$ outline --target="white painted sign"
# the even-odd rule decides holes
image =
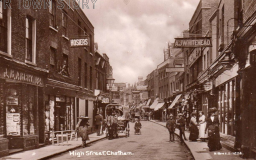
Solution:
[[[71,39],[70,42],[70,47],[84,47],[89,46],[89,37],[84,37],[86,38],[81,38]]]

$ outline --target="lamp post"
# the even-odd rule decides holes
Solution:
[[[112,87],[114,83],[115,79],[111,76],[108,78],[107,79],[107,83],[109,87],[110,97],[110,103],[112,103],[112,98],[111,93]]]

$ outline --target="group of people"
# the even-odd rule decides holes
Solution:
[[[189,125],[189,129],[190,133],[189,138],[190,141],[196,141],[200,138],[203,142],[207,139],[208,139],[208,143],[209,151],[213,151],[220,150],[222,147],[220,141],[219,124],[219,120],[217,114],[217,110],[216,108],[213,108],[209,109],[209,116],[207,119],[202,111],[199,112],[200,117],[198,122],[196,116],[197,114],[194,112],[192,113]],[[175,128],[178,128],[180,132],[180,138],[181,142],[183,142],[187,140],[187,139],[184,132],[185,132],[185,120],[182,113],[179,113],[178,116],[179,117],[176,121],[171,113],[170,117],[169,115],[169,120],[167,121],[166,126],[169,132],[170,137],[170,141],[174,141],[174,136]]]

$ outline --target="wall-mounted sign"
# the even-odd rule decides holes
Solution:
[[[70,39],[70,47],[86,47],[90,45],[89,43],[90,41],[89,37],[85,37],[83,38],[76,38]]]
[[[166,72],[184,72],[184,67],[179,67],[175,68],[169,67],[171,68],[166,68]]]
[[[189,48],[206,47],[212,47],[211,41],[211,37],[192,37],[188,38],[175,38],[175,40],[174,47],[177,48]]]
[[[44,85],[43,84],[43,82],[42,78],[36,76],[23,72],[12,69],[6,68],[0,68],[0,77],[6,79],[10,79],[24,82],[40,86]]]

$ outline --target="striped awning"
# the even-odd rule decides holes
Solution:
[[[160,98],[156,98],[153,103],[150,107],[150,109],[154,109],[157,105],[158,103],[158,99]]]
[[[167,108],[170,109],[174,107],[174,106],[180,98],[182,94],[178,95],[177,95],[170,106]]]
[[[157,105],[154,109],[154,111],[156,111],[163,107],[163,106],[165,103],[163,101],[162,103],[158,103]]]

